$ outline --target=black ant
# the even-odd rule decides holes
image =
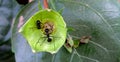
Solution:
[[[41,29],[41,24],[40,20],[37,20],[36,23],[37,29]]]
[[[45,33],[47,34],[45,34],[47,37],[47,41],[49,42],[53,41],[52,40],[50,37],[49,29],[45,29]]]
[[[37,20],[33,23],[35,23],[35,26],[34,27],[30,27],[30,30],[31,28],[34,32],[34,29],[41,29],[42,28],[42,24],[40,20]]]
[[[48,22],[44,23],[42,27],[41,26],[42,23],[38,20],[36,22],[37,29],[41,29],[42,30],[44,35],[46,36],[41,38],[46,38],[47,42],[51,42],[53,40],[52,36],[49,35],[53,33],[54,25],[52,23]],[[40,37],[35,45],[38,43],[41,37]],[[39,44],[42,45],[44,43]],[[45,41],[45,40],[46,39],[42,40]]]
[[[43,27],[44,27],[43,30],[45,35],[46,35],[48,43],[49,42],[53,41],[52,40],[52,37],[51,39],[50,35],[53,31],[54,30],[54,26],[53,23],[49,22],[46,22]]]

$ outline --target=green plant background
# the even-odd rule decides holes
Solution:
[[[81,45],[77,48],[75,50],[74,48],[72,53],[69,53],[63,46],[57,53],[53,55],[49,53],[44,52],[33,54],[30,47],[27,42],[22,35],[21,36],[19,32],[18,34],[18,28],[17,27],[19,23],[19,17],[22,16],[24,17],[24,21],[27,21],[37,10],[38,12],[38,2],[33,2],[29,4],[26,5],[20,12],[17,16],[14,22],[12,29],[12,50],[15,54],[15,56],[16,62],[120,62],[120,2],[117,0],[52,0],[48,2],[52,3],[50,5],[50,7],[53,9],[57,11],[61,9],[62,8],[64,8],[62,15],[64,19],[67,24],[67,27],[71,27],[75,29],[73,30],[75,31],[69,32],[72,37],[73,35],[73,39],[77,39],[81,37],[82,36],[92,36],[92,41],[91,41],[87,44]]]

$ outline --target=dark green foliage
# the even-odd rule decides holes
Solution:
[[[18,32],[18,29],[20,28],[17,27],[19,23],[19,17],[22,16],[24,17],[24,21],[28,20],[37,10],[38,12],[38,7],[37,3],[39,2],[33,2],[24,7],[21,11],[16,18],[16,20],[14,23],[14,25],[12,31],[12,50],[15,54],[16,58],[16,62],[119,62],[120,60],[120,5],[119,1],[115,0],[53,0],[52,3],[51,8],[56,9],[58,12],[61,8],[65,7],[64,8],[62,15],[66,22],[68,27],[70,27],[74,28],[74,31],[70,32],[70,34],[73,38],[74,39],[78,39],[83,36],[90,36],[92,37],[92,41],[89,42],[89,43],[81,45],[77,48],[73,48],[73,52],[71,53],[69,53],[63,46],[59,51],[59,52],[53,55],[50,54],[45,52],[37,53],[32,53],[31,49],[27,42]]]

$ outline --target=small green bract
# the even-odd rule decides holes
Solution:
[[[31,48],[34,53],[39,52],[48,52],[52,53],[52,54],[57,52],[63,45],[65,43],[66,37],[66,31],[67,33],[66,25],[61,15],[57,12],[50,9],[43,9],[45,10],[41,10],[37,12],[31,17],[28,20],[20,29],[19,32],[22,33],[22,34],[26,39],[31,47]]]

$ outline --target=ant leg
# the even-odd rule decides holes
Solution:
[[[55,40],[54,42],[55,39],[53,37],[54,47],[54,52],[55,50]]]
[[[49,37],[53,37],[54,46],[54,50],[55,52],[56,41],[54,41],[58,38],[59,38],[61,37],[51,36]]]
[[[40,46],[45,42],[46,38],[47,37],[42,37],[40,38],[45,38],[40,44]]]
[[[28,28],[34,32],[34,29],[35,31],[37,27],[30,27]]]
[[[43,38],[45,38],[43,41],[45,41],[46,40],[46,37],[39,37],[38,41],[35,43],[35,49],[37,45],[39,42],[40,47],[44,42],[40,43],[40,39]]]
[[[40,38],[39,38],[37,42],[35,44],[35,50],[36,48],[36,47],[39,42]]]
[[[54,52],[55,50],[55,41],[54,43]]]
[[[50,37],[57,38],[62,38],[60,37],[54,36],[50,36]]]

